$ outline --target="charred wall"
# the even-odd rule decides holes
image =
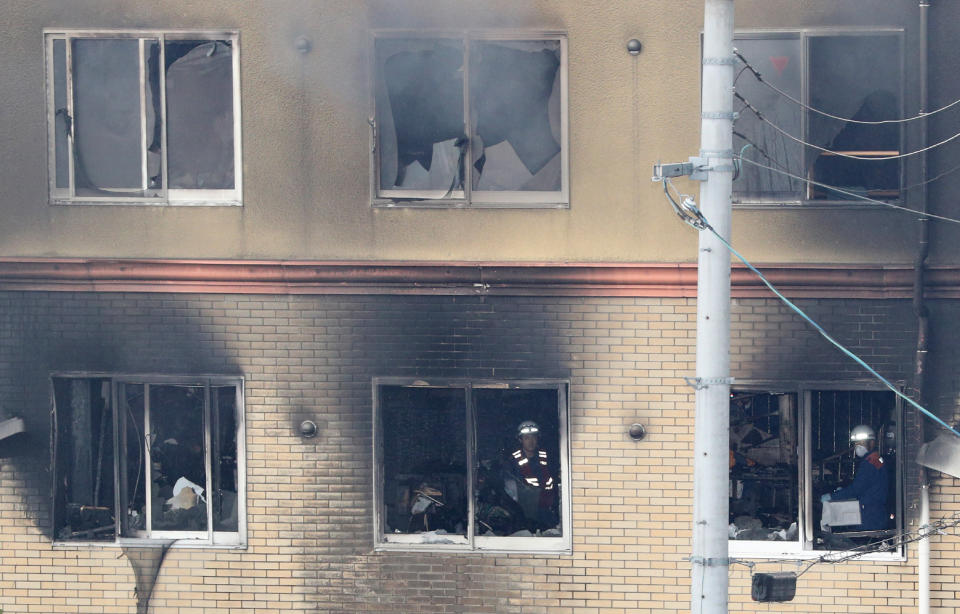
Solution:
[[[58,371],[238,374],[245,376],[249,538],[247,549],[169,550],[150,606],[160,612],[186,602],[233,612],[291,608],[317,612],[474,612],[668,609],[686,601],[690,503],[693,394],[681,378],[694,372],[695,306],[690,299],[406,296],[262,296],[12,292],[0,295],[0,399],[7,412],[26,418],[34,445],[21,454],[4,453],[0,506],[0,547],[4,580],[34,582],[53,561],[64,574],[85,586],[77,599],[91,607],[111,593],[114,607],[133,607],[134,577],[127,566],[101,567],[93,577],[83,572],[117,556],[112,547],[51,546],[49,534],[49,375]],[[372,552],[372,376],[515,378],[566,378],[570,379],[574,548],[572,555],[486,555]],[[733,310],[733,376],[744,379],[855,380],[865,375],[774,300],[737,300]],[[912,320],[908,301],[807,300],[802,305],[829,330],[893,380],[905,379],[911,370]],[[0,595],[0,606],[11,612],[61,597],[63,588],[39,584]],[[296,428],[305,417],[317,422],[320,434],[314,439],[301,439]],[[638,445],[625,432],[632,422],[644,422],[650,434]],[[904,564],[886,570],[891,581],[914,572]],[[750,584],[748,574],[733,575],[734,592]],[[815,604],[818,594],[797,597]],[[25,561],[7,569],[6,560]]]

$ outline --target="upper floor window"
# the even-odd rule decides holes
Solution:
[[[410,33],[378,33],[374,47],[374,204],[389,206],[403,204],[451,206],[565,207],[568,203],[567,157],[566,38],[559,35],[425,35]]]
[[[146,204],[208,204],[239,205],[241,200],[239,65],[238,34],[226,32],[137,32],[46,31],[49,186],[51,203]]]
[[[553,381],[475,382],[425,382],[382,378],[374,381],[375,415],[375,542],[379,548],[412,549],[568,551],[572,548],[566,383]]]
[[[902,153],[901,123],[864,123],[902,118],[902,33],[898,31],[806,32],[737,33],[734,46],[767,82],[810,108],[805,109],[756,79],[750,71],[739,72],[735,91],[763,114],[763,120],[737,100],[739,116],[734,125],[734,151],[769,168],[744,163],[738,179],[733,185],[735,203],[859,202],[857,195],[877,200],[898,200],[901,183],[901,162],[894,157]],[[844,191],[832,190],[822,186],[832,186]]]
[[[245,541],[245,505],[243,380],[235,377],[94,376],[66,374],[53,377],[53,457],[54,491],[53,514],[56,541],[107,541],[125,543],[134,540],[165,540],[208,545],[239,545]]]
[[[846,385],[784,386],[738,384],[730,393],[730,521],[729,530],[731,555],[805,558],[821,554],[812,551],[843,551],[879,542],[903,531],[903,460],[900,447],[902,426],[900,402],[891,391]],[[870,548],[885,557],[901,554],[892,548]],[[867,431],[873,438],[861,437]]]

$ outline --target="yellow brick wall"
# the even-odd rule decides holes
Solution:
[[[47,379],[51,371],[88,369],[135,372],[241,373],[245,376],[249,546],[241,550],[173,548],[167,553],[152,596],[150,613],[380,612],[403,613],[494,612],[608,614],[688,611],[692,475],[693,395],[681,377],[694,374],[695,304],[689,299],[449,297],[272,297],[43,293],[0,293],[0,389],[6,411],[27,414],[32,444],[0,460],[0,608],[5,612],[137,612],[136,581],[129,559],[146,553],[112,546],[52,546],[49,538],[48,411]],[[371,490],[371,376],[453,376],[443,359],[455,358],[468,365],[456,372],[465,377],[569,377],[573,542],[572,555],[410,553],[373,552]],[[916,568],[912,549],[909,562],[818,565],[800,578],[796,600],[781,605],[751,602],[749,569],[731,568],[731,612],[912,612],[916,606]],[[734,376],[859,378],[857,371],[772,300],[737,300],[733,317]],[[909,303],[893,301],[806,301],[808,308],[898,379],[909,371]],[[955,539],[934,540],[934,605],[950,612],[956,607]],[[934,489],[934,518],[960,508],[960,489],[951,478],[941,478]],[[300,439],[294,427],[307,416],[319,423],[321,433],[313,440]],[[795,563],[758,561],[758,571],[797,570]],[[634,443],[626,432],[634,421],[647,426],[647,439]]]

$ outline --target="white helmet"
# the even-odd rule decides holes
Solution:
[[[850,441],[854,443],[862,443],[871,440],[876,440],[876,432],[868,425],[862,424],[856,426],[851,430]]]
[[[518,426],[517,431],[517,437],[521,437],[524,435],[532,434],[533,435],[539,435],[539,428],[536,422],[530,421],[524,421]]]

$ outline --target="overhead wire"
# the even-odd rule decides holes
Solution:
[[[877,125],[895,123],[903,123],[926,118],[951,108],[960,104],[960,99],[956,100],[933,111],[921,113],[912,117],[883,120],[858,120],[835,115],[808,105],[764,79],[761,73],[735,48],[733,54],[744,64],[744,68],[750,70],[757,80],[780,95],[804,109],[829,118],[845,122],[868,125]]]
[[[700,230],[709,230],[725,247],[763,282],[771,292],[793,311],[810,324],[816,331],[845,355],[852,359],[896,395],[917,409],[923,414],[955,435],[960,438],[960,433],[940,418],[906,395],[856,354],[847,348],[828,333],[824,328],[784,295],[752,264],[731,245],[721,234],[717,232],[693,202],[685,199],[684,204],[684,210],[691,214],[691,218],[683,221]]]
[[[900,159],[926,152],[946,144],[960,137],[959,132],[939,142],[920,149],[900,154],[877,156],[865,156],[845,153],[820,146],[806,141],[788,132],[768,119],[754,106],[738,92],[734,92],[735,97],[745,103],[747,108],[752,112],[762,121],[784,136],[804,146],[832,155],[850,159],[870,161],[879,161]]]

